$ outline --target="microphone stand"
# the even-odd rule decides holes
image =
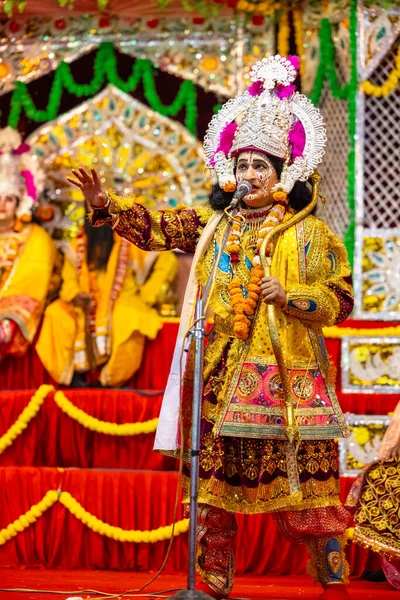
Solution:
[[[196,302],[194,322],[189,337],[194,340],[194,370],[192,416],[192,438],[190,484],[190,516],[188,540],[189,544],[189,558],[187,584],[187,589],[179,592],[171,598],[177,600],[205,600],[213,598],[202,591],[195,589],[196,585],[196,540],[198,493],[198,484],[200,441],[201,407],[203,392],[203,374],[204,340],[206,336],[204,325],[205,316],[203,312],[213,285],[215,273],[232,227],[232,222],[237,218],[239,200],[233,205],[224,210],[230,219],[211,273],[203,294]],[[230,208],[231,214],[227,213]]]

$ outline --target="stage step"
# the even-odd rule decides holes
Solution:
[[[31,466],[70,467],[114,469],[141,469],[170,471],[177,469],[177,461],[152,451],[155,432],[133,435],[110,435],[93,431],[73,418],[64,413],[54,399],[54,393],[50,391],[36,414],[26,427],[0,455],[0,466]],[[102,421],[121,424],[150,422],[158,417],[161,405],[162,393],[91,389],[68,389],[63,392],[64,396],[76,407],[85,413]],[[32,391],[12,391],[0,393],[0,438],[11,428],[36,393]]]
[[[174,472],[96,470],[35,467],[0,467],[0,529],[5,528],[36,504],[51,490],[70,494],[62,496],[31,525],[0,547],[0,565],[16,567],[43,567],[59,569],[80,569],[155,570],[161,565],[168,542],[138,543],[117,541],[95,532],[73,515],[63,503],[66,497],[71,497],[91,514],[109,525],[134,530],[153,530],[172,523],[178,475]],[[238,530],[236,561],[238,573],[292,575],[305,573],[307,558],[304,547],[291,545],[276,529],[271,515],[237,515]],[[186,533],[175,538],[166,573],[184,572],[187,565]],[[365,568],[375,568],[380,561],[377,557],[356,546],[350,546],[349,556],[354,575],[360,575]],[[179,502],[177,519],[183,519],[182,506]],[[343,480],[345,494],[352,481]]]
[[[165,321],[155,340],[146,340],[142,362],[139,371],[127,382],[126,387],[137,389],[164,390],[167,382],[175,344],[179,323],[175,318]],[[45,369],[33,345],[31,345],[22,357],[7,357],[2,361],[0,371],[0,390],[17,390],[36,389],[43,383],[55,383]],[[99,371],[87,375],[87,380],[91,383],[98,380]]]

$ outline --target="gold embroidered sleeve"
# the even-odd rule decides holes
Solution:
[[[108,192],[109,200],[106,211],[94,211],[98,214],[92,215],[92,224],[96,226],[109,223],[116,233],[125,238],[143,250],[154,251],[170,250],[177,248],[186,252],[193,253],[199,238],[206,224],[213,212],[209,206],[192,208],[185,206],[170,210],[151,210],[140,204],[134,202],[132,198],[118,196],[112,192]]]
[[[351,281],[351,272],[346,250],[343,244],[335,234],[321,221],[315,219],[305,248],[306,260],[307,284],[298,285],[291,289],[287,290],[287,304],[285,308],[286,312],[307,322],[308,326],[314,327],[331,326],[342,322],[350,315],[354,304]]]

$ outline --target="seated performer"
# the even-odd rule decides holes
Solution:
[[[0,362],[6,355],[17,356],[23,355],[34,338],[41,319],[48,293],[53,283],[52,274],[57,252],[52,240],[41,226],[31,223],[31,210],[38,193],[37,187],[40,183],[40,174],[29,152],[29,145],[21,143],[20,134],[8,126],[0,132]]]
[[[386,578],[393,586],[400,590],[400,402],[396,408],[391,422],[383,438],[379,452],[378,461],[364,467],[353,485],[346,502],[347,508],[355,511],[354,519],[356,524],[353,541],[361,545],[381,554],[383,571]],[[365,577],[371,580],[379,580],[379,572]]]
[[[66,385],[84,385],[83,379],[78,375],[101,365],[100,382],[103,387],[122,387],[137,370],[141,363],[145,338],[155,339],[162,324],[161,319],[154,307],[158,300],[163,283],[173,281],[177,268],[177,259],[173,253],[146,253],[116,235],[108,228],[97,230],[87,225],[71,243],[66,253],[62,275],[62,284],[58,299],[47,307],[36,349],[46,369],[58,383]]]
[[[347,598],[348,565],[343,551],[349,514],[340,504],[338,450],[335,438],[347,436],[349,431],[335,395],[334,377],[325,348],[321,327],[342,322],[351,313],[353,302],[346,248],[322,221],[311,215],[317,199],[317,187],[311,195],[307,182],[322,158],[326,139],[321,115],[311,102],[293,88],[299,59],[276,56],[258,62],[251,71],[252,86],[247,91],[225,104],[211,122],[204,143],[207,165],[218,177],[207,207],[152,211],[131,201],[103,191],[97,172],[76,171],[70,181],[79,187],[93,210],[92,223],[95,227],[108,222],[115,232],[148,251],[178,248],[195,254],[185,299],[175,357],[160,416],[155,448],[165,453],[178,455],[181,442],[189,458],[193,369],[193,354],[188,352],[181,396],[179,392],[181,352],[184,335],[190,326],[195,298],[202,293],[214,313],[214,328],[205,351],[201,430],[197,565],[203,581],[200,588],[215,598],[227,598],[233,584],[234,566],[233,548],[237,529],[233,513],[273,513],[283,532],[292,540],[306,543],[311,554],[310,573],[325,589],[320,598]],[[250,190],[236,209],[230,208],[234,189],[243,179],[250,183]],[[188,503],[189,464],[186,469],[184,503]],[[179,400],[182,396],[182,431],[179,422]]]

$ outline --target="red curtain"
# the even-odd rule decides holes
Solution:
[[[178,322],[165,322],[156,340],[146,342],[143,361],[140,369],[126,385],[137,390],[164,390],[166,386],[178,328]],[[34,348],[30,347],[26,355],[20,358],[7,358],[1,363],[0,374],[0,390],[13,390],[36,389],[43,383],[54,383],[44,368]],[[327,350],[338,372],[337,393],[343,412],[351,412],[361,414],[386,414],[394,410],[397,403],[396,395],[390,394],[361,394],[357,393],[345,394],[341,391],[340,373],[341,343],[340,339],[327,339]],[[366,327],[366,323],[359,321],[347,321],[343,326],[350,327]],[[98,378],[98,373],[87,374],[87,382],[95,382]],[[369,328],[382,327],[382,323],[374,322],[367,324]],[[391,326],[391,322],[384,325]]]
[[[134,436],[117,436],[101,434],[91,431],[64,414],[53,401],[53,394],[50,394],[43,403],[39,413],[28,426],[0,456],[0,465],[7,466],[17,465],[24,466],[36,465],[66,467],[165,470],[176,470],[176,461],[152,451],[154,440],[154,434],[146,434]],[[131,391],[97,390],[67,390],[65,394],[78,408],[101,420],[118,423],[133,423],[146,421],[159,416],[162,395],[145,395]],[[8,430],[28,403],[33,393],[32,391],[15,391],[0,393],[0,436]]]
[[[155,340],[146,340],[142,364],[139,370],[125,386],[141,390],[164,390],[166,386],[179,324],[175,322],[165,322],[162,329]],[[57,386],[45,369],[33,346],[30,346],[26,354],[22,357],[17,358],[7,357],[0,365],[0,390],[13,390],[36,389],[43,383],[48,383]],[[86,380],[91,383],[98,380],[98,373],[87,374]]]
[[[152,529],[171,523],[177,482],[177,473],[167,473],[69,470],[27,467],[23,468],[3,467],[0,471],[0,528],[6,526],[40,500],[49,489],[68,491],[91,513],[109,524],[128,529]],[[33,525],[0,548],[0,565],[16,567],[20,566],[68,569],[81,569],[154,570],[162,561],[168,542],[160,542],[153,544],[128,544],[109,539],[93,532],[70,514],[65,507],[58,503],[51,508]],[[307,558],[304,547],[291,545],[277,531],[270,515],[244,516],[238,515],[239,529],[236,552],[237,573],[242,574],[262,575],[267,573],[280,575],[305,573]],[[353,576],[359,576],[365,568],[378,568],[379,558],[354,545],[350,548],[349,555]],[[166,572],[184,572],[187,564],[186,534],[175,539]],[[343,497],[353,481],[347,479],[343,483]],[[180,504],[177,518],[182,518],[182,508]]]

